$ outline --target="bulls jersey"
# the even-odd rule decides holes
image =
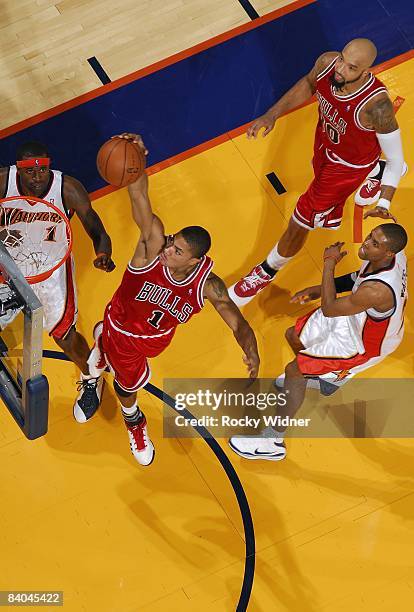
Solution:
[[[144,268],[134,268],[130,263],[125,272],[120,286],[114,295],[107,309],[107,315],[111,326],[125,335],[140,338],[151,338],[172,337],[174,331],[178,324],[187,322],[192,316],[200,311],[204,305],[203,292],[204,286],[213,263],[208,256],[203,256],[200,262],[187,278],[178,281],[173,278],[168,268],[161,264],[158,257]]]
[[[352,291],[355,292],[362,283],[369,281],[378,281],[387,285],[391,290],[394,296],[394,307],[387,312],[379,312],[372,308],[353,317],[359,335],[362,339],[364,350],[371,355],[386,355],[393,351],[401,341],[404,331],[404,310],[408,296],[407,287],[407,263],[405,253],[402,251],[397,254],[389,267],[372,273],[365,272],[370,263],[364,262],[356,277]]]
[[[379,94],[387,92],[386,86],[371,73],[366,83],[352,94],[342,95],[331,85],[331,79],[334,74],[336,58],[334,58],[330,64],[318,75],[316,93],[319,104],[319,119],[316,130],[316,141],[325,145],[327,157],[333,162],[342,163],[351,167],[370,167],[379,157],[381,150],[375,131],[365,127],[361,124],[360,117],[361,112],[365,105]]]

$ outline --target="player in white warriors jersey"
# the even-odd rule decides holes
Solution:
[[[378,225],[365,239],[358,252],[363,262],[359,271],[336,278],[334,274],[336,264],[347,254],[341,250],[344,243],[337,243],[325,249],[322,284],[304,289],[291,298],[293,302],[304,303],[321,297],[321,306],[297,320],[295,326],[287,329],[286,338],[297,357],[285,367],[285,374],[276,379],[276,384],[287,392],[287,403],[282,416],[293,417],[303,402],[307,385],[319,388],[324,395],[330,395],[352,377],[377,364],[398,347],[402,339],[404,331],[404,314],[407,298],[407,266],[406,257],[403,250],[407,242],[407,234],[402,226],[393,223]],[[285,429],[279,431],[267,430],[261,438],[233,437],[230,441],[231,448],[241,456],[251,459],[281,460],[285,457],[286,451],[283,440]],[[348,296],[336,297],[341,292],[350,292]]]
[[[36,142],[26,142],[18,148],[16,165],[0,169],[0,197],[21,196],[32,196],[47,200],[62,211],[69,218],[76,212],[82,224],[93,243],[96,255],[94,267],[109,272],[116,268],[111,258],[112,250],[111,241],[99,217],[92,207],[88,194],[82,184],[74,178],[63,174],[59,171],[50,169],[50,160],[46,145]],[[89,419],[96,411],[99,405],[102,388],[102,379],[90,377],[87,362],[90,350],[85,339],[75,328],[78,310],[74,272],[74,261],[72,256],[45,281],[31,285],[44,307],[44,327],[62,350],[81,369],[80,393],[74,406],[74,415],[77,421],[83,422]],[[23,203],[16,201],[16,207],[21,208]],[[7,208],[13,207],[13,202],[7,202]],[[35,212],[36,204],[31,205],[31,211]]]

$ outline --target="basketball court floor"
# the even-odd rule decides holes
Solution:
[[[409,609],[414,594],[414,572],[411,560],[414,543],[414,455],[412,439],[290,439],[285,462],[245,461],[231,452],[225,440],[217,440],[238,475],[252,517],[256,550],[254,571],[251,561],[246,570],[246,538],[251,542],[253,533],[244,522],[236,493],[237,481],[227,474],[219,457],[202,438],[172,439],[163,438],[163,404],[151,392],[142,392],[140,404],[147,416],[157,455],[151,468],[140,468],[133,458],[108,374],[101,410],[92,421],[80,426],[71,416],[78,375],[72,363],[56,358],[57,346],[46,336],[44,348],[52,353],[43,361],[51,392],[48,435],[32,442],[25,439],[5,408],[0,413],[0,451],[2,474],[0,590],[64,591],[65,611],[235,611],[246,572],[254,576],[248,611],[381,611]],[[311,178],[311,152],[317,105],[310,104],[282,118],[268,138],[247,141],[243,126],[200,148],[196,154],[177,156],[173,163],[151,168],[150,193],[155,212],[164,220],[168,233],[193,223],[207,227],[213,238],[214,271],[230,285],[264,257],[286,226],[297,199]],[[257,336],[261,358],[261,378],[277,376],[292,357],[283,333],[309,307],[289,304],[291,293],[320,281],[323,247],[343,239],[350,254],[339,264],[341,274],[359,268],[355,239],[380,223],[374,219],[362,222],[349,200],[342,228],[336,233],[316,231],[289,267],[276,276],[278,281],[243,310]],[[107,275],[92,268],[93,249],[77,219],[73,219],[79,300],[79,329],[92,343],[92,329],[119,283],[139,235],[131,220],[127,191],[121,188],[92,202],[112,237],[116,271]],[[243,377],[245,373],[241,353],[230,332],[209,304],[202,313],[177,331],[173,344],[152,363],[152,383],[162,390],[164,378]],[[408,166],[414,168],[413,106],[414,58],[384,66],[380,73],[394,98],[405,99],[398,112]],[[407,309],[405,338],[395,354],[365,373],[368,378],[410,378],[414,377],[412,308]],[[399,222],[414,236],[412,201],[414,176],[410,171],[401,183],[392,206]],[[287,192],[279,196],[265,175],[276,171]],[[230,15],[224,28],[219,18],[209,37],[240,23]],[[261,16],[279,7],[281,3],[253,2]],[[24,2],[25,6],[51,7],[68,6],[70,2],[55,2]],[[230,3],[243,23],[247,19],[238,2]],[[182,43],[182,50],[199,41],[188,35]],[[406,250],[409,261],[414,258],[414,244],[411,239]],[[192,2],[179,4],[190,10]]]

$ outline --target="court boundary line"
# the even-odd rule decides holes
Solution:
[[[238,504],[243,524],[245,540],[245,560],[243,580],[236,612],[244,612],[247,610],[251,595],[255,571],[255,536],[253,522],[249,504],[242,484],[232,463],[217,441],[205,427],[201,426],[193,426],[193,428],[207,444],[215,455],[225,472],[229,480],[235,494]],[[175,407],[175,403],[173,398],[151,383],[148,383],[142,388],[157,398],[181,415],[188,419],[196,419],[187,409],[179,410]],[[71,362],[64,352],[50,350],[43,350],[43,357]]]
[[[250,121],[246,123],[220,135],[212,139],[203,142],[198,145],[146,168],[147,174],[150,175],[155,174],[169,167],[177,164],[226,142],[234,139],[246,132],[247,128],[252,122]],[[404,63],[414,58],[414,48],[372,68],[373,74],[378,74]],[[107,185],[99,189],[91,192],[88,194],[93,201],[117,191],[122,188]],[[287,116],[301,109],[316,103],[316,99],[314,95],[310,100],[283,114],[282,117]]]
[[[309,5],[317,2],[317,0],[296,0],[263,16],[231,29],[186,49],[131,73],[69,100],[0,130],[0,138],[5,138],[26,128],[39,123],[108,93],[176,63],[229,40],[285,15],[296,11]]]

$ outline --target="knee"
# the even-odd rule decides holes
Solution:
[[[286,367],[285,368],[285,372],[286,378],[295,378],[302,377],[302,373],[300,371],[297,361],[296,357],[292,362],[288,363]]]
[[[118,383],[114,380],[113,385],[114,389],[116,393],[120,398],[127,399],[135,395],[135,392],[131,393],[124,390],[120,387]]]
[[[295,331],[294,326],[292,326],[288,328],[287,329],[285,332],[285,338],[290,345],[294,339],[294,337]]]
[[[75,328],[71,327],[70,331],[68,332],[64,338],[60,338],[53,336],[52,336],[57,345],[63,350],[67,349],[68,348],[72,345],[74,338],[75,332]]]

